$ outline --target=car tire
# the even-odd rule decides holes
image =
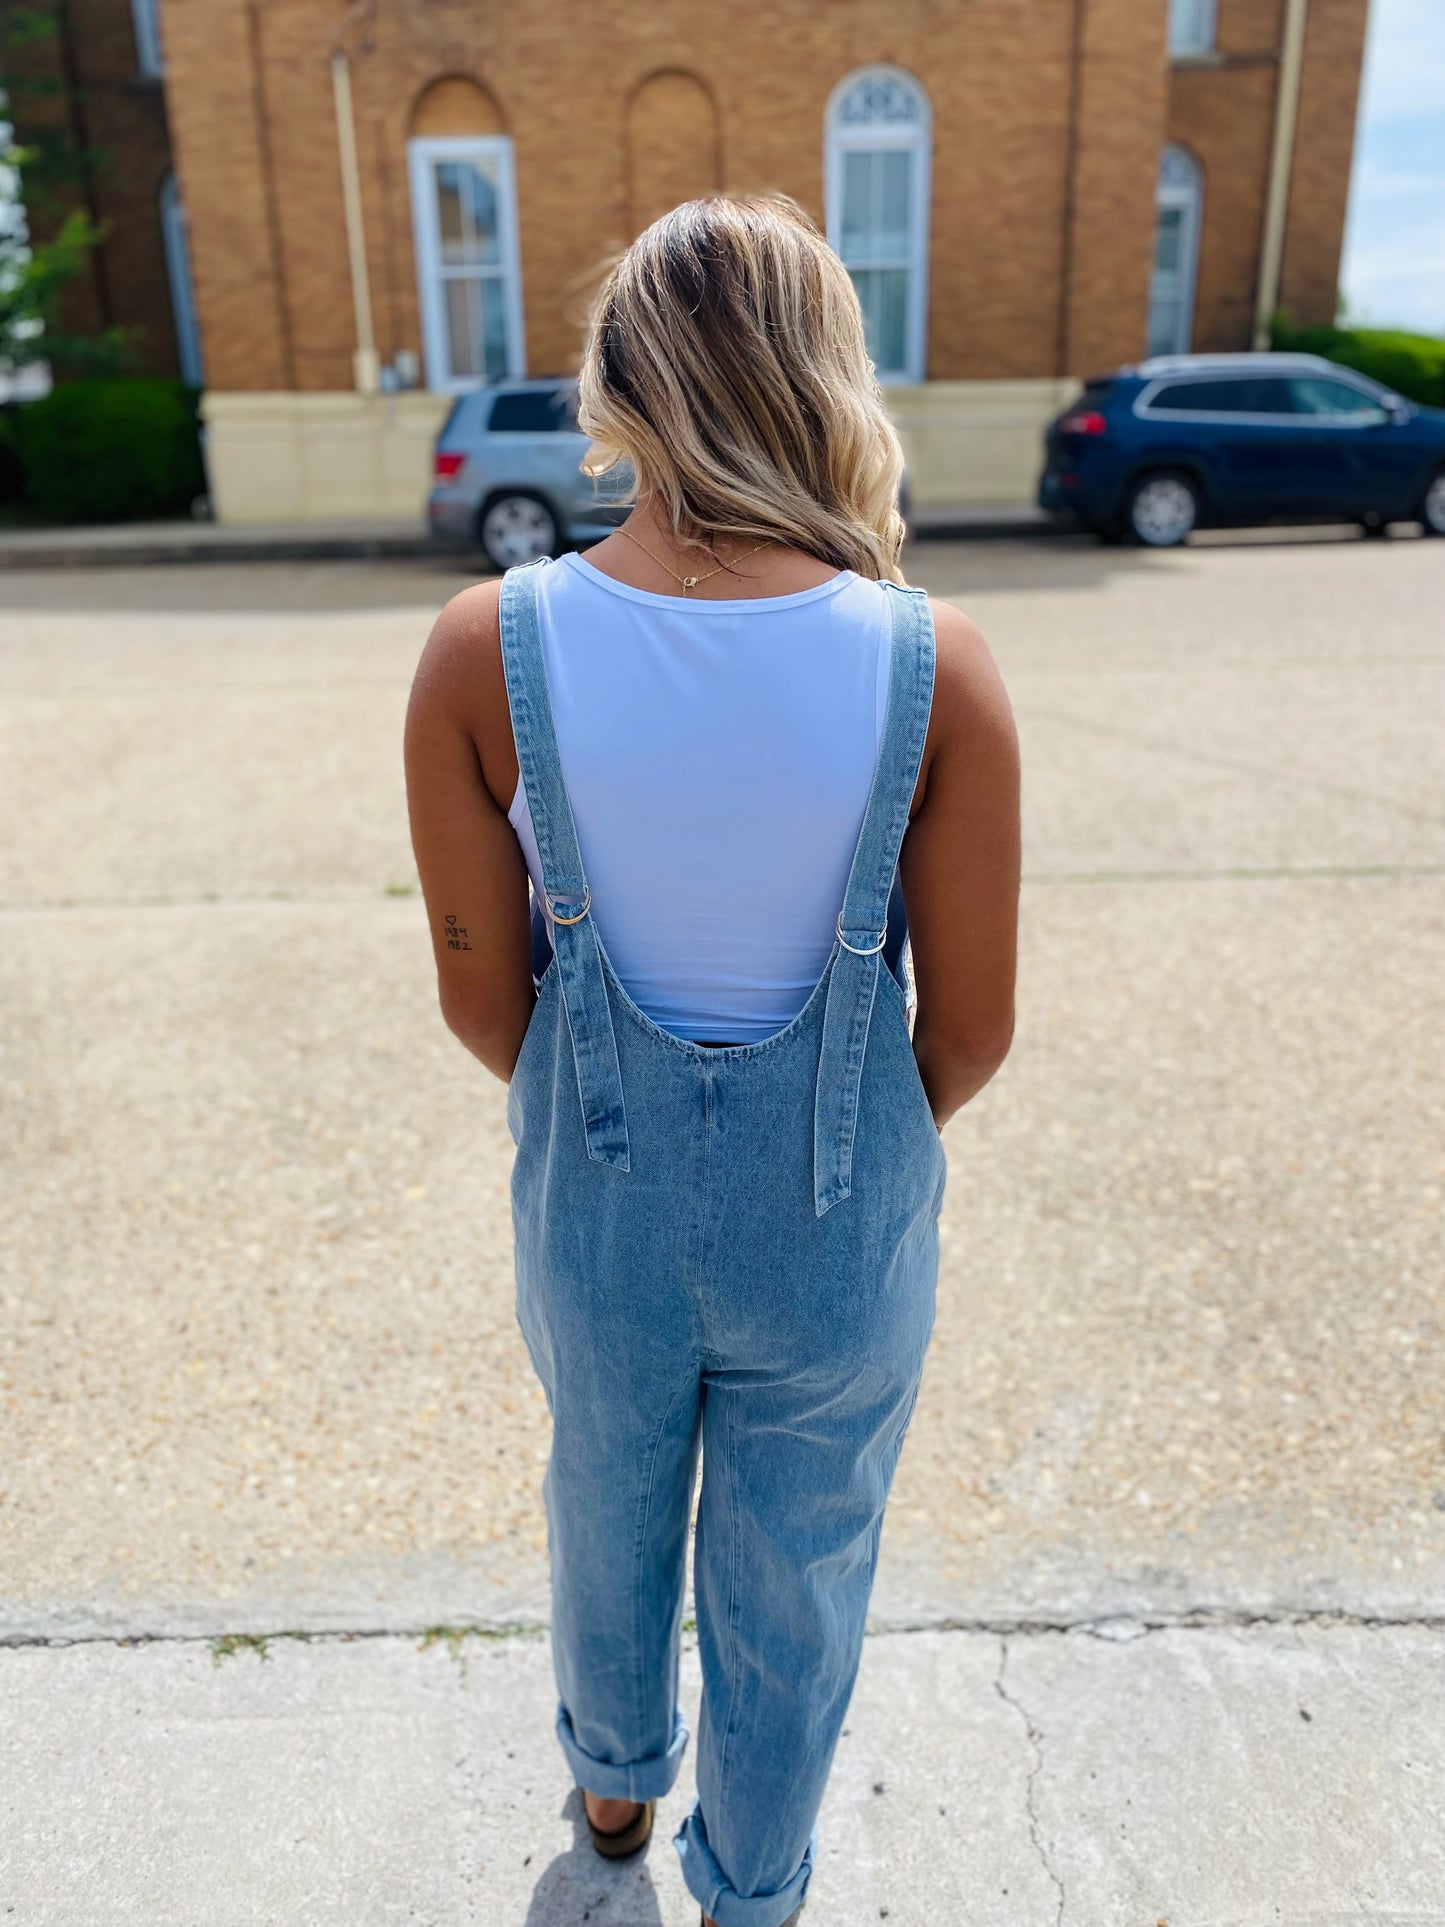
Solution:
[[[540,497],[522,491],[511,491],[492,497],[479,514],[477,526],[478,541],[487,559],[500,572],[558,552],[560,534],[556,518],[548,506]]]
[[[1422,497],[1418,514],[1425,535],[1445,536],[1445,469],[1441,469],[1432,477]]]
[[[1130,489],[1124,511],[1124,521],[1129,540],[1141,546],[1165,548],[1182,545],[1199,522],[1202,506],[1200,492],[1190,477],[1178,471],[1159,470],[1139,477]]]

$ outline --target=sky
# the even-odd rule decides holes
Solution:
[[[1352,320],[1395,326],[1445,336],[1445,0],[1370,0],[1369,22],[1340,282]]]

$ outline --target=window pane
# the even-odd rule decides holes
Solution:
[[[923,105],[918,89],[894,75],[872,73],[861,76],[849,89],[838,106],[839,125],[876,125],[882,123],[917,123],[923,119]]]
[[[1179,207],[1164,207],[1159,210],[1156,237],[1155,272],[1162,274],[1177,275],[1181,265],[1181,248],[1184,224],[1184,210]]]
[[[1171,385],[1160,390],[1150,404],[1151,408],[1192,412],[1250,412],[1254,383],[1242,380],[1205,380]]]
[[[501,379],[509,373],[504,305],[504,286],[501,277],[488,277],[479,287],[482,303],[483,356],[486,377],[490,380]]]
[[[488,426],[491,432],[556,432],[573,426],[567,415],[563,396],[555,389],[525,390],[499,395],[494,402]],[[493,285],[486,290],[500,308],[500,286]]]
[[[497,225],[497,193],[493,162],[445,161],[437,164],[436,179],[442,262],[447,266],[495,265],[501,260]]]
[[[847,150],[843,156],[843,202],[841,228],[841,251],[844,262],[873,263],[891,262],[906,263],[910,258],[910,197],[912,154],[907,150]]]
[[[1173,54],[1188,54],[1208,51],[1212,45],[1213,31],[1213,0],[1170,0],[1168,22],[1169,51]]]
[[[906,347],[907,274],[904,269],[855,269],[852,276],[862,307],[869,353],[881,374],[900,374],[907,371]]]
[[[1282,378],[1272,377],[1257,379],[1250,384],[1249,405],[1251,410],[1262,414],[1289,415],[1297,412],[1289,381]]]
[[[470,235],[461,193],[461,168],[457,163],[443,162],[436,168],[436,185],[442,261],[448,265],[460,265],[470,259]]]
[[[1176,295],[1155,293],[1150,305],[1147,339],[1147,352],[1150,356],[1178,352],[1179,302]],[[1150,406],[1157,407],[1176,405],[1165,401],[1165,396],[1178,390],[1162,390]]]
[[[474,238],[475,257],[487,265],[498,265],[501,259],[498,226],[498,190],[496,162],[492,157],[466,164],[464,171],[464,190]]]
[[[1290,384],[1297,407],[1301,413],[1319,416],[1343,416],[1362,417],[1367,420],[1383,418],[1386,411],[1368,396],[1347,383],[1328,377],[1294,377]]]
[[[442,283],[445,297],[448,344],[449,371],[451,379],[475,379],[482,373],[479,352],[480,345],[479,288],[475,280],[456,278]]]

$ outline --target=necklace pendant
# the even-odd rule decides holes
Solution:
[[[685,592],[689,592],[696,587],[701,578],[697,576],[689,576],[683,578],[683,587]]]

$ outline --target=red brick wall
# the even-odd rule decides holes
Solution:
[[[576,365],[586,293],[602,261],[669,197],[708,187],[787,190],[822,220],[824,114],[831,89],[854,68],[880,61],[902,66],[924,82],[934,111],[927,374],[936,380],[1078,373],[1137,355],[1143,347],[1159,147],[1171,136],[1196,148],[1208,177],[1200,301],[1202,346],[1248,327],[1271,111],[1278,0],[1222,0],[1223,69],[1171,72],[1164,49],[1164,1],[976,0],[734,0],[724,9],[675,0],[590,0],[586,9],[545,0],[504,8],[482,0],[407,0],[345,12],[331,0],[165,0],[173,128],[188,207],[209,379],[217,389],[349,387],[354,339],[329,62],[338,46],[350,59],[377,346],[383,360],[420,344],[405,148],[417,113],[467,116],[467,88],[426,95],[438,79],[472,82],[489,115],[514,141],[528,365],[538,373]],[[1340,157],[1327,88],[1316,84],[1302,141],[1330,157],[1301,173],[1322,210],[1297,210],[1289,271],[1302,282],[1325,275],[1338,242]],[[1314,0],[1317,7],[1362,15],[1364,0]],[[1321,69],[1339,49],[1338,31],[1312,58]]]
[[[1279,301],[1301,325],[1329,323],[1334,318],[1351,165],[1368,0],[1311,0],[1306,30],[1298,116],[1292,166],[1290,212],[1286,227]]]
[[[1220,0],[1217,63],[1178,63],[1171,75],[1167,137],[1190,149],[1204,175],[1203,226],[1192,345],[1199,351],[1245,349],[1251,345],[1279,72],[1278,47],[1283,18],[1282,0]],[[1292,168],[1280,299],[1303,321],[1328,322],[1333,315],[1350,167],[1367,0],[1310,0]]]

